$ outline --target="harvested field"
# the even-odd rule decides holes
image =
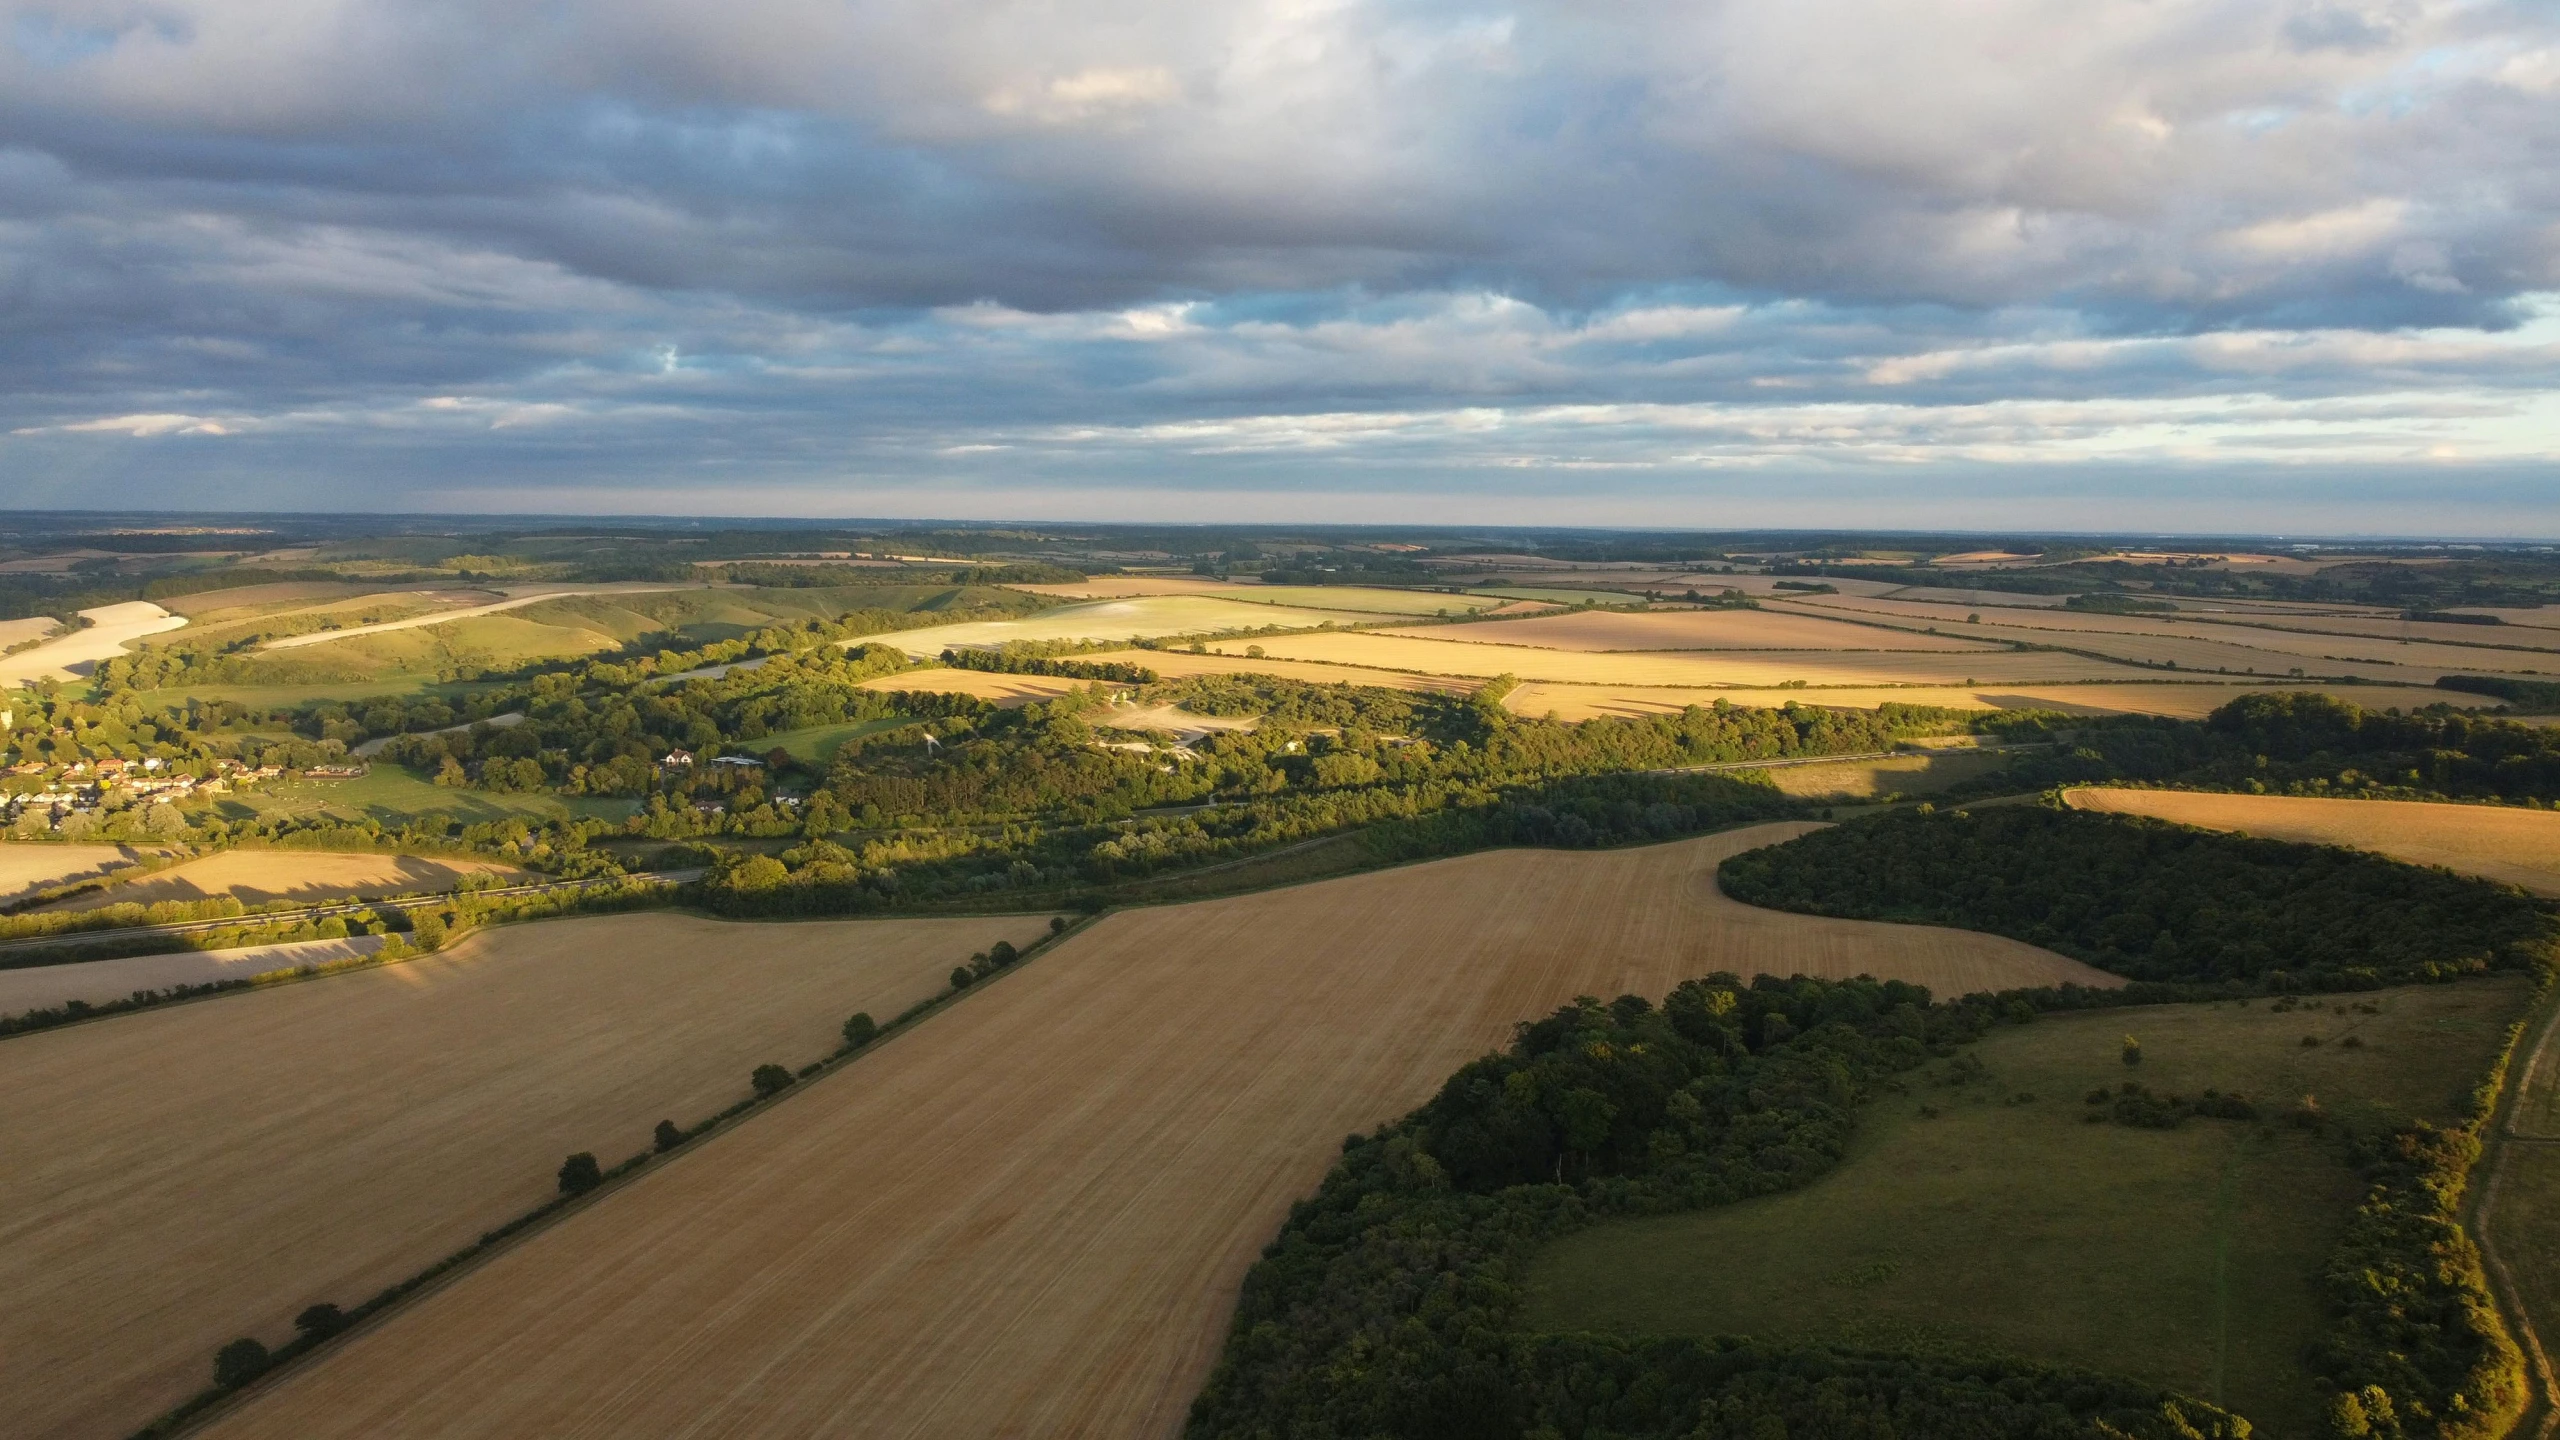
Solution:
[[[880,677],[858,683],[858,688],[886,691],[907,691],[969,695],[1008,708],[1034,702],[1047,702],[1082,686],[1084,682],[1071,679],[955,669],[932,669]]]
[[[34,616],[25,618],[0,620],[0,650],[42,638],[51,632],[58,622],[54,616]]]
[[[940,989],[951,966],[1002,937],[1023,944],[1047,928],[1043,916],[744,925],[655,912],[509,927],[471,938],[451,952],[372,970],[14,1038],[0,1044],[0,1087],[18,1100],[0,1118],[0,1211],[10,1243],[0,1251],[0,1380],[15,1437],[120,1437],[204,1385],[215,1348],[245,1333],[282,1343],[294,1314],[314,1301],[355,1304],[549,1196],[563,1155],[590,1149],[611,1163],[646,1146],[659,1118],[690,1124],[747,1095],[747,1072],[767,1060],[799,1065],[832,1049],[840,1020],[857,1009],[885,1019]]]
[[[458,889],[470,876],[489,875],[513,884],[531,878],[525,871],[498,863],[462,858],[282,850],[231,850],[42,908],[65,911],[92,909],[114,904],[197,901],[226,896],[250,905],[290,900],[317,903],[415,893],[440,893]]]
[[[12,655],[0,656],[0,688],[31,683],[40,679],[74,680],[92,673],[98,662],[126,653],[128,645],[147,636],[186,626],[187,620],[148,602],[132,600],[77,612],[90,623],[83,628]]]
[[[1017,619],[960,623],[865,637],[860,643],[892,644],[915,656],[933,656],[953,646],[997,646],[1009,641],[1110,641],[1196,633],[1240,631],[1272,626],[1309,627],[1345,621],[1345,614],[1227,599],[1218,596],[1186,594],[1112,600],[1058,608]]]
[[[271,971],[309,967],[370,954],[384,943],[381,936],[352,936],[347,938],[293,942],[206,951],[187,951],[64,964],[23,966],[0,969],[0,1016],[55,1007],[73,1000],[96,1004],[125,999],[140,991],[249,978]]]
[[[1792,609],[1791,613],[1859,613],[1896,623],[1934,625],[1944,633],[1991,640],[2069,646],[2145,663],[2176,662],[2181,668],[2283,674],[2296,667],[2315,673],[2431,683],[2438,674],[2468,671],[2509,672],[2550,666],[2560,634],[2543,650],[2504,639],[2507,629],[2375,619],[2304,617],[2280,625],[2164,615],[2121,616],[2062,611],[1971,609],[1899,601],[1822,597]],[[1965,613],[1982,615],[1981,623],[1966,623]],[[2519,648],[2490,647],[2514,642]]]
[[[1287,1209],[1322,1177],[1344,1133],[1403,1113],[1522,1020],[1579,993],[1662,992],[1679,979],[1719,969],[1893,974],[1952,990],[2112,978],[2020,943],[1961,932],[1782,915],[1724,901],[1712,879],[1721,858],[1807,829],[1782,823],[1644,849],[1604,852],[1500,851],[1225,900],[1120,913],[868,1057],[529,1240],[269,1387],[209,1427],[211,1437],[606,1436],[1172,1436],[1216,1353],[1242,1276]]]
[[[2065,792],[2074,808],[2155,818],[2208,829],[2236,831],[2267,838],[2370,850],[2412,863],[2438,866],[2511,884],[2538,894],[2560,896],[2560,812],[2502,806],[2083,787]]]
[[[1764,774],[1782,792],[1807,799],[1870,800],[1893,794],[1926,795],[1990,774],[2004,765],[2006,757],[1996,752],[1952,750],[1939,753],[1895,756],[1887,759],[1770,767]]]
[[[692,587],[644,584],[615,584],[589,587],[549,587],[512,595],[498,601],[457,609],[441,609],[434,612],[378,624],[277,639],[266,642],[262,649],[284,650],[357,637],[444,624],[487,616],[572,596],[637,594]]]
[[[1265,674],[1312,684],[1344,684],[1441,693],[1471,693],[1482,684],[1477,678],[1440,676],[1273,659],[1173,651],[1132,651],[1096,655],[1086,658],[1141,664],[1170,679],[1206,674]]]
[[[1988,651],[1998,647],[1970,639],[1920,634],[1794,613],[1746,610],[1645,611],[1641,613],[1594,611],[1549,615],[1538,619],[1371,632],[1420,639],[1483,643],[1586,652],[1709,650]]]
[[[1271,586],[1187,577],[1094,576],[1081,584],[1025,585],[1007,587],[1062,598],[1128,598],[1140,596],[1191,595],[1380,616],[1463,614],[1499,603],[1489,597],[1360,586]]]
[[[2036,686],[1827,688],[1823,689],[1706,689],[1637,685],[1573,685],[1530,682],[1511,691],[1504,702],[1514,713],[1576,721],[1600,716],[1660,714],[1722,698],[1738,705],[1773,707],[1790,702],[1849,708],[1872,708],[1886,702],[1973,709],[2040,708],[2075,714],[2148,714],[2179,718],[2200,718],[2239,695],[2277,690],[2323,692],[2372,709],[2411,708],[2442,703],[2479,709],[2501,704],[2493,698],[2426,689],[2340,685],[2246,685],[2209,683],[2149,683]]]
[[[0,901],[59,885],[98,877],[145,859],[145,852],[127,846],[0,842]]]
[[[1461,676],[1489,677],[1507,673],[1528,680],[1610,684],[1770,687],[1800,680],[1815,685],[1958,684],[1970,679],[1997,684],[2133,678],[2141,673],[2126,666],[2070,654],[1999,651],[1944,654],[1820,651],[1651,652],[1599,654],[1366,633],[1341,633],[1273,637],[1255,642],[1274,658]],[[1242,653],[1242,642],[1220,640],[1209,648],[1228,655]]]

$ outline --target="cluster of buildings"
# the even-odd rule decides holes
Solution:
[[[43,790],[0,795],[0,820],[14,821],[31,811],[47,814],[56,825],[68,815],[93,812],[104,807],[111,797],[123,793],[154,804],[177,802],[195,795],[227,793],[233,786],[272,779],[283,773],[279,766],[246,766],[229,758],[213,761],[213,773],[204,777],[174,769],[159,757],[133,761],[112,757],[57,767],[34,761],[20,762],[0,772],[9,777],[48,776]]]

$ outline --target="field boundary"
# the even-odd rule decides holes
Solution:
[[[2541,1334],[2495,1238],[2497,1197],[2515,1144],[2560,1140],[2560,1136],[2528,1135],[2516,1131],[2516,1116],[2534,1077],[2551,1057],[2555,1036],[2560,1036],[2560,988],[2547,979],[2532,1013],[2518,1031],[2536,1036],[2522,1066],[2510,1065],[2494,1111],[2483,1131],[2485,1180],[2467,1202],[2464,1224],[2480,1250],[2500,1313],[2507,1320],[2525,1356],[2533,1394],[2508,1435],[2546,1440],[2560,1427],[2560,1380]]]
[[[683,1130],[677,1144],[663,1150],[644,1150],[604,1170],[598,1183],[580,1194],[561,1194],[483,1233],[480,1238],[348,1310],[340,1327],[316,1337],[303,1335],[279,1348],[254,1379],[235,1387],[210,1386],[137,1430],[129,1440],[168,1440],[197,1429],[236,1407],[306,1356],[375,1325],[414,1302],[442,1290],[487,1262],[630,1184],[657,1163],[675,1157],[756,1114],[779,1106],[814,1082],[832,1076],[975,991],[993,984],[1100,920],[1102,915],[1077,916],[1033,941],[1011,965],[982,976],[967,986],[947,989],[879,1025],[876,1035],[862,1046],[845,1046],[800,1069],[785,1088],[748,1097]],[[1039,911],[1000,912],[1028,916]],[[848,917],[811,917],[839,921]]]

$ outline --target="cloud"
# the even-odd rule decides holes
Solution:
[[[1645,0],[1610,6],[1441,0],[1100,0],[1068,10],[887,0],[565,0],[531,10],[490,0],[0,0],[0,463],[36,482],[102,473],[81,447],[126,445],[137,478],[257,454],[275,495],[397,446],[401,473],[664,469],[718,487],[820,473],[829,461],[912,475],[921,455],[1012,468],[1025,485],[1091,486],[1096,455],[1212,468],[1395,452],[1451,476],[1583,464],[1591,473],[1822,461],[2077,465],[2106,454],[2299,469],[2303,456],[2537,455],[2529,393],[2555,381],[2550,295],[2560,291],[2559,11],[2522,0],[1974,0],[1964,5]],[[1855,413],[1856,445],[1816,443]]]

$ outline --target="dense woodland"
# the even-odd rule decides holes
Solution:
[[[1983,1000],[1932,1006],[1925,990],[1892,982],[1761,979],[1747,986],[1728,974],[1682,984],[1657,1007],[1638,996],[1580,1001],[1519,1029],[1512,1046],[1462,1068],[1425,1107],[1368,1137],[1354,1136],[1316,1196],[1300,1203],[1247,1279],[1224,1356],[1189,1418],[1192,1440],[1396,1436],[1422,1440],[1502,1440],[1533,1435],[1588,1440],[1757,1440],[1769,1436],[2192,1440],[2245,1435],[2245,1426],[2209,1405],[2132,1382],[2012,1361],[1878,1353],[1739,1341],[1651,1341],[1529,1333],[1522,1322],[1524,1264],[1538,1245],[1607,1216],[1696,1208],[1796,1188],[1838,1162],[1860,1102],[1903,1073],[1979,1034],[2006,1012]]]
[[[1908,813],[1820,831],[1725,861],[1719,880],[1733,898],[1770,908],[1845,917],[1943,925],[2013,936],[2134,979],[2178,984],[2352,990],[2506,969],[2535,970],[2552,963],[2560,928],[2534,900],[2506,886],[2353,851],[2209,832],[2143,818],[2006,805],[1969,812]]]
[[[2121,716],[2096,721],[2017,711],[1985,722],[1992,731],[2018,739],[2069,733],[2070,746],[2052,755],[2020,754],[1994,783],[2004,791],[2119,781],[2254,793],[2423,799],[2444,798],[2536,804],[2560,803],[2560,729],[2434,705],[2409,714],[2371,710],[2319,693],[2271,691],[2237,698],[2200,722]]]

